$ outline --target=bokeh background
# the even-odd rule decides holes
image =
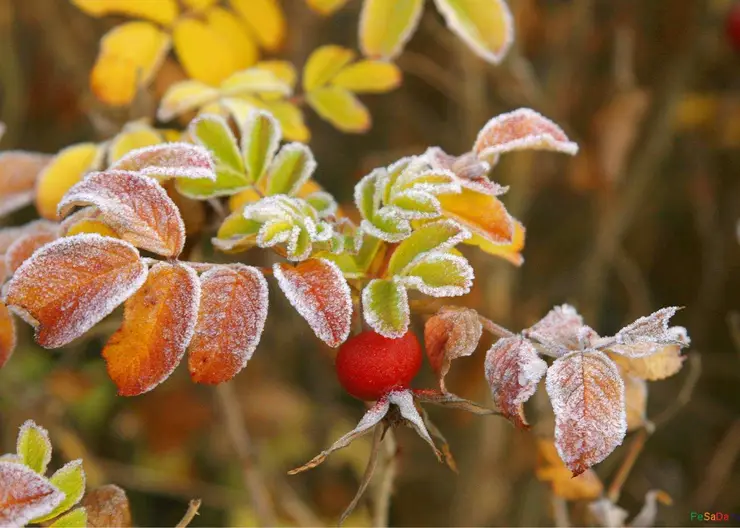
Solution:
[[[736,228],[740,214],[740,36],[727,35],[727,19],[736,1],[722,0],[509,0],[518,27],[515,48],[498,68],[481,61],[447,30],[430,1],[418,31],[397,63],[404,71],[404,85],[390,94],[367,97],[375,125],[366,136],[345,136],[313,116],[308,120],[319,165],[318,179],[343,202],[351,201],[353,185],[371,169],[437,144],[453,154],[468,151],[479,128],[493,115],[523,106],[534,108],[559,123],[582,148],[575,159],[549,153],[509,153],[494,170],[492,178],[512,188],[503,201],[528,228],[522,268],[470,251],[478,275],[474,292],[461,301],[515,331],[533,323],[555,304],[571,302],[603,336],[664,305],[685,306],[674,321],[687,327],[693,342],[684,369],[672,379],[649,384],[648,417],[664,417],[648,440],[624,486],[620,504],[634,515],[648,490],[661,488],[673,498],[673,505],[659,507],[658,526],[690,525],[689,511],[740,512],[740,288],[740,250]],[[57,463],[83,456],[91,486],[113,481],[127,490],[137,526],[174,526],[193,497],[204,499],[197,525],[248,525],[256,522],[214,389],[192,385],[182,367],[163,385],[147,395],[129,399],[117,398],[98,352],[117,322],[112,316],[77,345],[51,352],[34,346],[28,327],[20,325],[21,345],[0,376],[0,452],[12,452],[18,425],[30,417],[50,430]],[[280,294],[273,296],[265,334],[253,360],[232,386],[252,438],[254,457],[285,525],[333,523],[354,494],[369,451],[369,439],[339,453],[318,469],[293,478],[285,475],[353,426],[364,411],[362,404],[343,394],[333,374],[333,351],[323,346]],[[91,19],[64,0],[0,0],[0,120],[9,126],[0,146],[53,153],[75,141],[107,139],[126,119],[152,114],[146,102],[124,112],[105,109],[89,94],[88,77],[101,36],[118,18]],[[390,513],[391,526],[541,526],[555,523],[549,487],[535,478],[537,424],[531,433],[516,431],[504,419],[475,417],[457,411],[431,409],[430,414],[448,439],[460,467],[457,475],[436,462],[427,446],[410,431],[399,431],[398,473]],[[282,0],[291,28],[282,57],[301,65],[316,46],[330,42],[355,48],[359,1],[326,20],[308,9],[301,0]],[[490,398],[483,374],[484,339],[477,354],[454,365],[447,386],[462,396],[485,403]],[[595,469],[608,486],[632,440]],[[548,401],[539,393],[528,411],[534,423],[548,424]],[[415,386],[431,388],[435,379],[426,365]],[[30,208],[3,220],[9,226],[33,217]],[[362,506],[349,524],[368,524],[370,519]],[[251,252],[244,258],[251,263],[268,263],[270,257]],[[573,524],[581,523],[583,504],[571,506]],[[174,62],[161,75],[178,76]],[[151,89],[161,94],[162,78]]]

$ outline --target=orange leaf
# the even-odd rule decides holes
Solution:
[[[566,500],[591,500],[599,498],[603,491],[603,485],[594,471],[590,469],[575,478],[560,459],[554,444],[552,440],[540,439],[537,444],[538,451],[536,475],[538,480],[551,483],[553,494]]]
[[[14,319],[5,304],[0,303],[0,368],[2,368],[11,356],[16,346],[16,336]]]
[[[523,412],[523,404],[535,393],[538,383],[547,370],[547,363],[540,358],[531,342],[519,336],[498,340],[487,352],[485,363],[486,377],[490,386],[493,400],[495,404],[511,422],[522,429],[529,428]]]
[[[51,157],[47,155],[20,151],[9,151],[0,153],[0,216],[6,215],[31,203],[33,199],[35,183],[40,172],[48,163]]]
[[[0,229],[0,282],[4,281],[7,275],[11,271],[7,268],[5,255],[9,250],[9,248],[19,240],[29,235],[33,235],[45,233],[57,232],[58,226],[50,221],[43,220],[36,220],[20,226]]]
[[[595,351],[586,352],[574,351],[556,360],[547,371],[546,386],[555,414],[555,444],[561,458],[575,477],[607,457],[623,440],[627,427],[625,411],[624,386],[617,367],[605,354]]]
[[[0,482],[3,486],[0,490],[0,526],[22,526],[35,518],[48,514],[65,499],[65,495],[45,478],[24,465],[10,462],[0,462]]]
[[[87,513],[87,526],[91,528],[100,527],[102,528],[114,526],[122,528],[127,528],[132,526],[132,522],[128,499],[124,490],[115,485],[108,484],[87,492],[81,503]]]
[[[333,263],[324,259],[308,259],[294,267],[284,263],[273,265],[273,272],[281,288],[291,304],[308,323],[318,337],[332,347],[337,347],[346,340],[349,334],[352,315],[352,301],[349,287],[340,269]]]
[[[185,232],[184,223],[177,207],[165,191],[155,180],[135,173],[122,171],[94,172],[70,189],[59,204],[59,214],[64,217],[76,206],[95,206],[101,211],[101,220],[111,226],[123,239],[137,247],[148,250],[166,257],[176,257],[182,250],[185,240]]]
[[[181,360],[192,337],[197,319],[200,294],[200,285],[197,275],[191,268],[178,264],[159,262],[152,267],[146,282],[125,304],[124,320],[122,326],[110,339],[104,348],[102,354],[106,361],[109,375],[118,388],[119,395],[132,396],[147,392],[165,380],[174,370]]]
[[[460,223],[471,231],[472,235],[477,235],[488,243],[507,245],[512,243],[514,235],[514,223],[503,203],[494,196],[477,192],[467,188],[463,188],[460,194],[447,194],[438,197],[443,209],[443,215]]]
[[[514,231],[511,243],[507,244],[495,244],[478,235],[474,235],[469,239],[464,242],[465,244],[477,246],[483,251],[489,254],[501,257],[516,266],[521,266],[524,261],[522,254],[525,244],[526,230],[522,223],[513,218]]]
[[[141,286],[147,276],[147,269],[141,261],[137,250],[127,242],[94,234],[84,234],[59,239],[46,245],[20,266],[6,286],[5,303],[36,328],[36,341],[45,348],[57,348],[65,345],[83,334],[107,315]]]
[[[201,275],[201,284],[202,292],[198,320],[189,353],[189,369],[193,380],[198,383],[217,384],[230,380],[245,367],[260,340],[268,310],[268,293],[267,282],[257,268],[238,264],[231,267],[216,267]]]
[[[22,263],[32,256],[35,251],[58,238],[57,229],[46,232],[34,233],[26,235],[16,240],[8,249],[5,256],[5,264],[7,272],[12,274],[19,268]]]
[[[110,166],[109,170],[135,172],[161,180],[169,178],[183,178],[196,179],[207,178],[215,181],[216,176],[211,156],[208,150],[198,145],[178,142],[153,145],[136,149],[129,152]]]
[[[424,339],[427,356],[432,367],[437,374],[441,389],[445,391],[444,379],[450,368],[451,361],[456,358],[468,356],[474,353],[482,334],[482,325],[475,310],[464,308],[444,308],[426,322],[424,329]]]

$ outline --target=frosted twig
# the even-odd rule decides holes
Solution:
[[[175,528],[186,528],[199,513],[199,509],[201,505],[201,499],[194,499],[189,502],[188,509],[181,520],[177,524]]]
[[[515,334],[509,330],[502,326],[479,314],[478,317],[484,329],[493,335],[502,338],[513,337]]]

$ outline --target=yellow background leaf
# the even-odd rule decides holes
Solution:
[[[334,85],[342,87],[356,93],[381,93],[389,91],[399,86],[402,79],[402,75],[400,69],[394,64],[381,61],[365,60],[348,66],[338,73],[331,82]]]
[[[309,141],[311,136],[310,131],[305,124],[303,111],[293,103],[286,101],[271,101],[265,103],[264,107],[273,114],[280,124],[283,136],[286,140],[295,141],[306,143]]]
[[[424,0],[365,0],[363,6],[360,19],[360,46],[364,55],[371,57],[393,58],[399,54],[417,27],[423,10]]]
[[[157,144],[163,142],[162,136],[154,129],[145,125],[139,124],[133,124],[137,126],[128,127],[128,131],[126,128],[111,141],[108,150],[108,165],[112,164],[129,152],[133,150]]]
[[[277,51],[281,46],[285,37],[286,25],[284,15],[280,6],[276,0],[229,0],[232,7],[247,23],[262,47],[269,51]]]
[[[259,59],[259,51],[247,26],[242,20],[231,12],[219,7],[214,7],[206,13],[207,22],[211,28],[218,32],[227,43],[231,51],[237,55],[237,62],[240,66],[239,69],[246,68],[254,64]]]
[[[141,18],[155,22],[166,26],[172,24],[178,15],[179,11],[176,0],[158,0],[154,1],[140,0],[72,0],[72,3],[85,12],[93,16],[99,17],[111,14],[118,14],[127,15],[133,18]]]
[[[304,68],[303,77],[303,86],[305,91],[308,92],[324,86],[333,78],[348,64],[354,59],[354,51],[335,45],[327,45],[316,49],[309,57]]]
[[[194,110],[199,107],[217,99],[220,96],[218,90],[207,85],[199,81],[192,80],[188,80],[171,85],[160,102],[160,106],[157,112],[157,118],[161,121],[168,121],[177,116],[188,111]]]
[[[308,5],[314,10],[323,15],[330,15],[343,7],[347,2],[347,0],[307,0]]]
[[[324,119],[328,121],[341,131],[351,133],[361,133],[367,131],[371,125],[371,117],[366,107],[350,92],[342,88],[334,86],[328,86],[313,91],[307,94],[307,100],[311,107]]]

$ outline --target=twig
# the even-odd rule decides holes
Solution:
[[[371,480],[376,468],[377,464],[381,441],[383,439],[384,427],[375,427],[373,437],[370,456],[359,487],[354,497],[342,514],[337,525],[341,526],[344,523],[348,516],[352,513],[363,496]]]
[[[712,508],[718,495],[726,486],[732,474],[736,462],[740,454],[740,419],[737,419],[731,426],[718,445],[706,469],[706,476],[697,490],[695,498],[690,502],[703,510]]]
[[[485,317],[479,314],[478,317],[484,329],[493,335],[502,338],[512,337],[517,334],[515,334],[509,330]]]
[[[619,499],[623,487],[636,461],[643,449],[646,441],[650,433],[646,427],[638,431],[630,445],[629,450],[608,489],[607,496],[612,503],[616,503]]]
[[[659,414],[652,422],[656,428],[663,425],[672,419],[690,400],[701,375],[701,355],[697,352],[692,352],[688,357],[688,366],[689,372],[685,381],[678,395],[671,405]]]
[[[276,518],[273,506],[266,485],[260,472],[255,463],[252,442],[241,414],[232,383],[223,383],[216,388],[217,400],[222,411],[227,430],[240,463],[242,467],[244,483],[250,494],[250,498],[256,515],[262,526],[276,526]]]
[[[551,496],[551,503],[553,511],[553,515],[556,527],[561,528],[567,528],[571,525],[566,501],[562,498],[557,496],[553,493]]]
[[[383,465],[381,469],[381,477],[378,483],[374,497],[374,503],[372,515],[373,526],[379,528],[388,526],[390,506],[397,469],[397,446],[394,435],[391,429],[386,434],[384,441]]]
[[[177,524],[174,528],[184,528],[188,526],[198,514],[201,503],[201,499],[194,499],[189,502],[188,509],[181,520]]]

